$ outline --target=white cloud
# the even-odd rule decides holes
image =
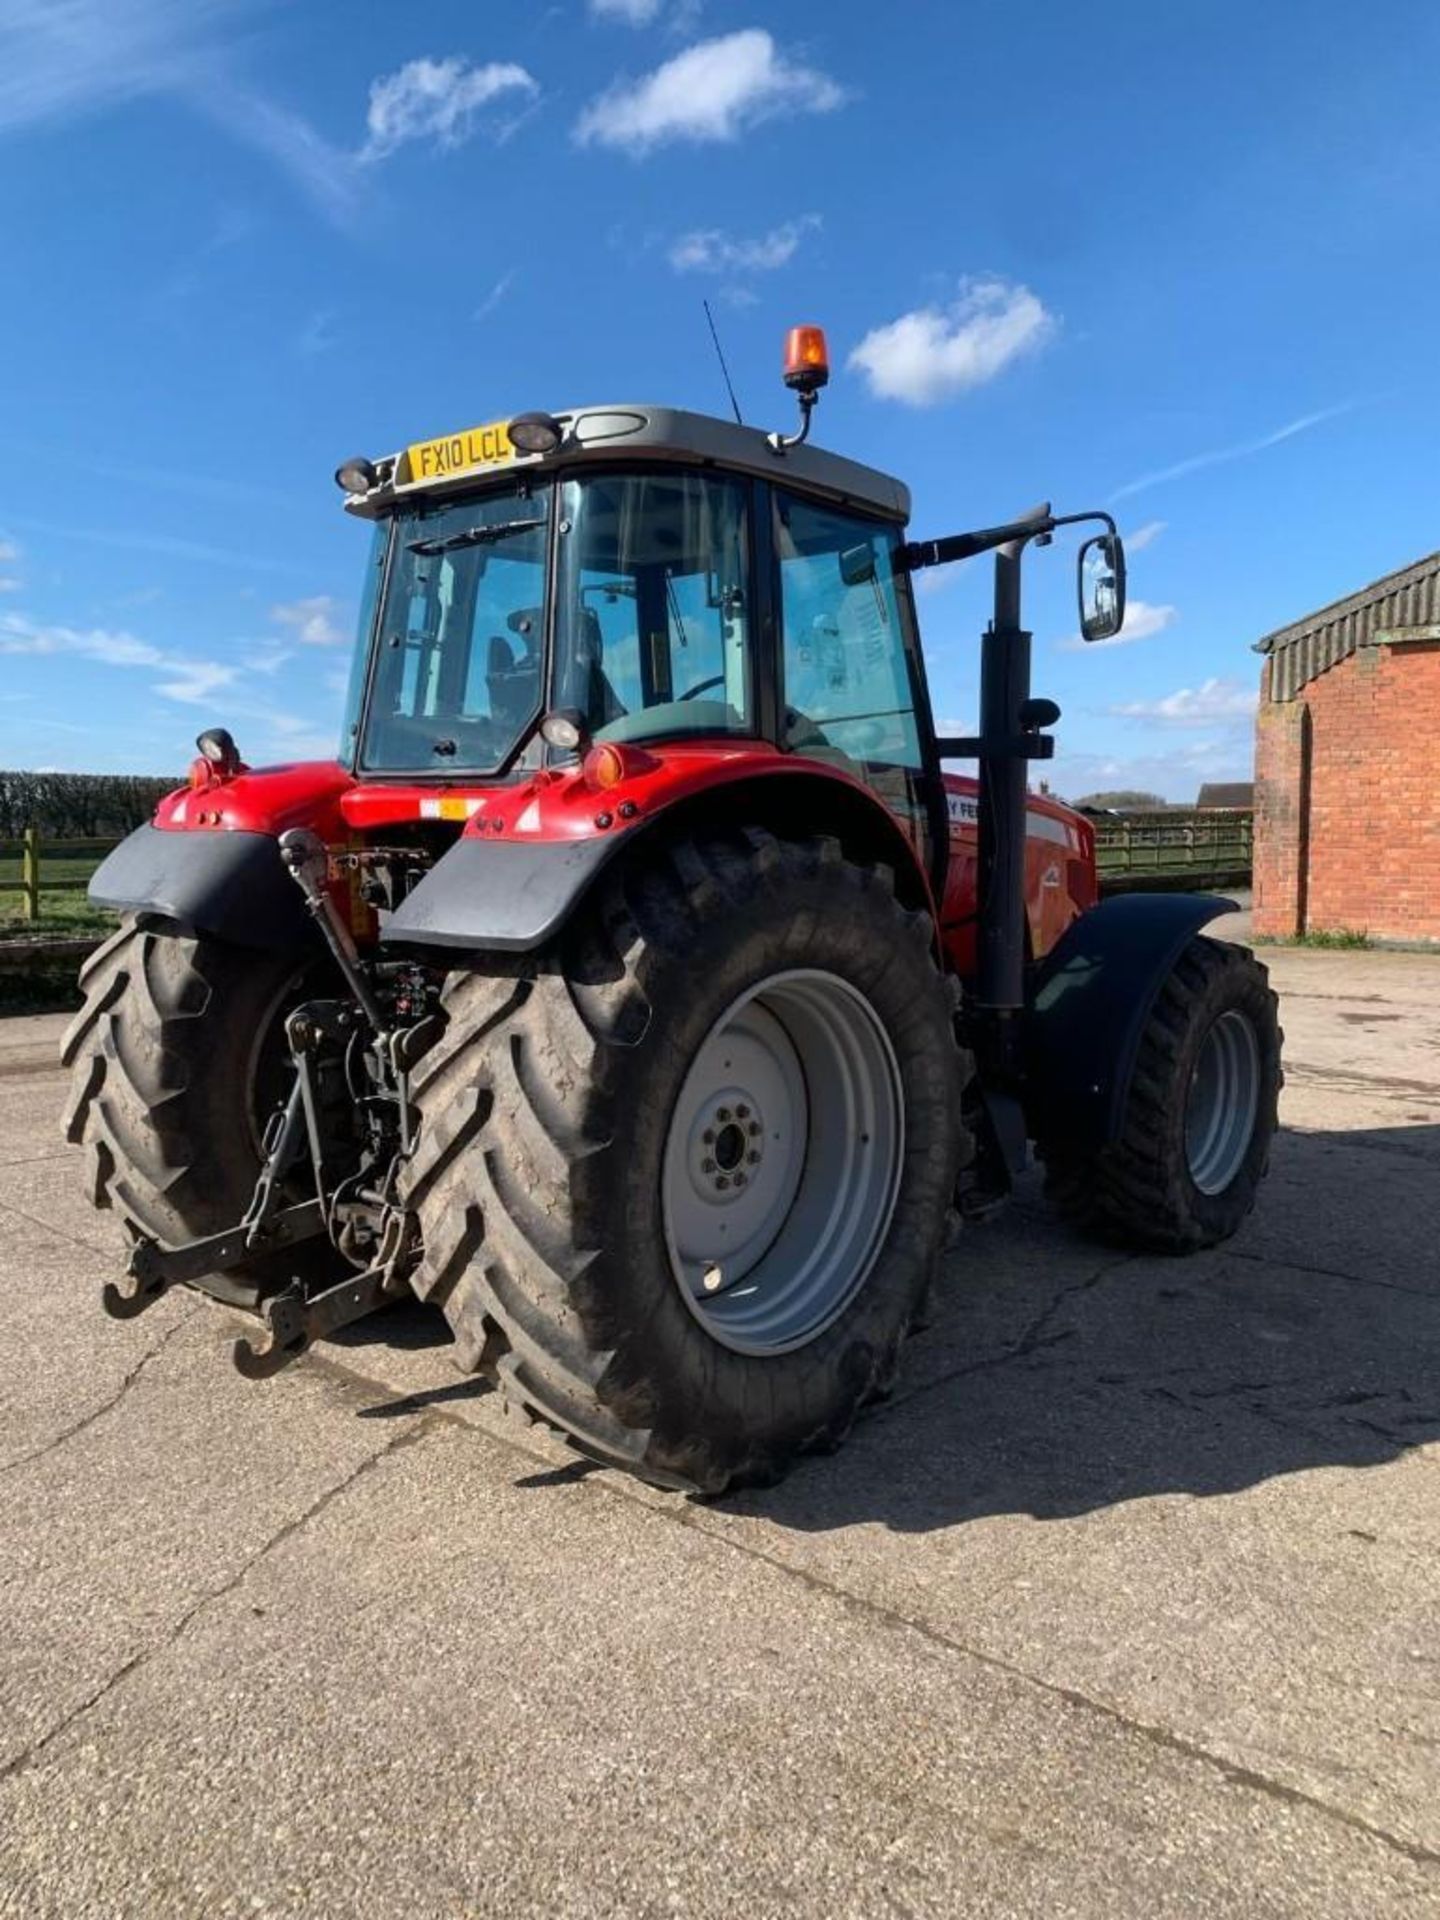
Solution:
[[[288,649],[266,640],[262,640],[248,648],[243,656],[241,664],[245,672],[267,675],[273,675],[284,665],[296,656]]]
[[[475,311],[473,318],[478,322],[486,319],[499,307],[510,291],[518,277],[518,269],[509,269],[496,280],[487,294]]]
[[[1095,648],[1125,645],[1151,637],[1169,628],[1178,617],[1178,608],[1169,604],[1154,604],[1130,596],[1127,600],[1125,620],[1119,633],[1106,640],[1087,642],[1077,633],[1058,642],[1061,651],[1089,651]]]
[[[254,551],[222,548],[161,533],[137,530],[115,530],[69,525],[22,516],[12,516],[29,530],[64,541],[91,543],[129,553],[142,553],[243,569],[248,572],[292,574],[298,570],[294,563],[263,558]]]
[[[337,601],[330,595],[320,594],[273,606],[270,617],[282,625],[295,629],[296,637],[303,644],[315,646],[335,646],[348,643],[350,636],[336,621]]]
[[[159,667],[170,664],[162,650],[127,633],[101,629],[78,630],[56,625],[38,625],[21,614],[0,616],[0,654],[42,656],[73,654],[117,666]]]
[[[526,69],[510,61],[471,66],[460,57],[440,59],[419,58],[372,82],[367,120],[368,139],[360,157],[367,162],[383,158],[410,141],[427,140],[447,148],[458,147],[473,135],[480,110],[505,94],[536,95],[539,86]]]
[[[959,299],[945,310],[927,306],[868,333],[851,354],[849,364],[864,373],[875,396],[917,406],[937,405],[992,379],[1018,357],[1039,349],[1055,333],[1056,319],[1026,286],[992,277],[963,281]]]
[[[194,92],[193,103],[235,138],[274,163],[329,221],[342,228],[352,225],[360,208],[355,156],[328,141],[300,113],[233,82],[210,79]]]
[[[676,238],[669,249],[668,260],[676,272],[720,273],[770,271],[784,267],[793,258],[805,235],[822,227],[821,215],[812,213],[784,223],[753,239],[733,236],[714,228],[692,230]]]
[[[1182,728],[1208,728],[1250,721],[1257,703],[1257,691],[1236,680],[1211,677],[1195,688],[1182,688],[1156,701],[1118,704],[1108,709],[1113,716]]]
[[[8,0],[0,9],[0,134],[16,133],[159,96],[179,99],[276,164],[331,220],[343,225],[355,211],[352,157],[331,145],[299,114],[257,93],[234,78],[230,40],[256,8],[256,0]]]
[[[16,563],[22,556],[22,550],[18,543],[10,539],[0,536],[0,565]]]
[[[1047,776],[1056,792],[1072,798],[1103,790],[1134,790],[1158,793],[1174,802],[1193,803],[1201,781],[1250,778],[1253,771],[1253,752],[1246,736],[1232,732],[1221,738],[1169,741],[1165,752],[1131,757],[1084,752],[1066,753],[1063,742]]]
[[[241,10],[234,0],[42,0],[11,0],[0,12],[0,130],[15,130],[162,92],[180,91],[195,84],[214,56],[218,32]]]
[[[659,16],[665,0],[589,0],[589,11],[596,17],[618,20],[637,28],[650,24]]]
[[[831,77],[787,58],[764,29],[746,29],[694,45],[636,81],[619,81],[584,109],[573,131],[578,143],[616,147],[639,157],[669,141],[729,142],[761,122],[788,114],[830,112],[845,103],[846,93]]]
[[[1278,429],[1254,439],[1190,457],[1167,467],[1144,474],[1116,489],[1110,496],[1111,504],[1161,483],[1187,476],[1195,472],[1263,452],[1352,410],[1357,402],[1347,401],[1338,405],[1301,416]]]
[[[154,691],[163,697],[191,704],[205,701],[216,689],[233,684],[241,669],[212,661],[196,660],[167,652],[124,631],[104,629],[75,629],[57,625],[40,625],[19,614],[0,617],[0,654],[36,657],[74,656],[112,667],[169,671],[175,678],[154,683]]]
[[[1161,520],[1152,520],[1129,533],[1123,535],[1124,543],[1127,553],[1143,551],[1154,543],[1167,528],[1168,522]]]
[[[960,574],[973,563],[967,558],[956,561],[943,563],[920,571],[913,576],[914,591],[919,595],[927,598],[937,595],[953,584]]]
[[[233,685],[239,674],[238,668],[213,662],[196,662],[182,668],[177,679],[155,684],[154,691],[163,697],[187,704],[204,704],[217,690]]]

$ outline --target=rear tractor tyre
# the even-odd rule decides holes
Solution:
[[[64,1122],[66,1137],[85,1148],[84,1187],[94,1206],[116,1210],[131,1235],[173,1246],[229,1228],[244,1214],[259,1174],[264,1123],[289,1086],[283,1019],[303,995],[315,964],[295,955],[245,950],[208,936],[194,937],[132,918],[86,961],[79,977],[85,1003],[63,1038],[60,1059],[71,1070],[71,1091]],[[239,1304],[250,1305],[309,1261],[310,1248],[258,1257],[211,1282]]]
[[[446,991],[447,1030],[419,1069],[420,1143],[407,1186],[426,1247],[415,1290],[444,1307],[464,1366],[490,1375],[525,1414],[563,1432],[580,1452],[660,1484],[708,1493],[774,1479],[797,1454],[838,1443],[865,1402],[886,1389],[938,1264],[965,1136],[959,1112],[970,1065],[955,1043],[952,995],[932,956],[929,917],[898,904],[888,871],[854,865],[832,839],[786,842],[755,829],[670,845],[608,877],[553,951],[509,975],[453,974]]]
[[[1283,1038],[1267,970],[1248,950],[1196,936],[1187,945],[1161,988],[1142,1033],[1119,1140],[1094,1150],[1039,1140],[1048,1196],[1067,1217],[1111,1242],[1148,1250],[1184,1253],[1217,1244],[1233,1235],[1254,1206],[1276,1128]]]

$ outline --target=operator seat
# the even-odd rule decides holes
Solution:
[[[578,703],[586,714],[592,727],[597,729],[624,715],[628,711],[618,697],[603,668],[604,638],[598,615],[591,607],[580,608],[580,627],[577,637],[574,682],[580,696]]]
[[[518,729],[531,717],[538,700],[541,658],[538,645],[540,609],[519,609],[508,615],[507,623],[519,642],[519,650],[502,636],[494,635],[488,640],[486,678],[491,718],[506,729]]]

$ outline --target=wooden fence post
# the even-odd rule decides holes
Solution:
[[[24,919],[34,922],[39,919],[39,837],[37,825],[31,823],[25,830],[23,844],[21,887],[24,904]]]

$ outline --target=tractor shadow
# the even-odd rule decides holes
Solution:
[[[1154,1495],[1220,1496],[1307,1469],[1375,1467],[1440,1436],[1440,1125],[1341,1133],[1281,1132],[1257,1212],[1229,1246],[1183,1259],[1125,1255],[1078,1238],[1047,1211],[1035,1180],[1028,1179],[1007,1216],[968,1234],[946,1261],[929,1327],[912,1342],[895,1394],[861,1423],[839,1455],[805,1462],[777,1487],[733,1496],[717,1504],[807,1532],[876,1522],[898,1532],[926,1532],[1005,1513],[1058,1520]]]

